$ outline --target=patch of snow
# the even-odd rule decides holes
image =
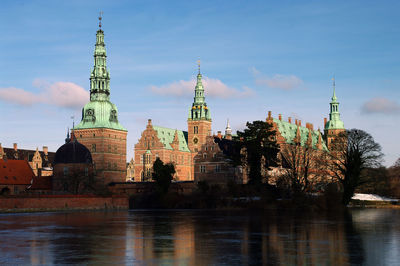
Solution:
[[[354,200],[371,201],[383,201],[396,202],[400,200],[398,199],[393,199],[381,196],[375,194],[371,194],[355,193],[353,197],[351,198]]]

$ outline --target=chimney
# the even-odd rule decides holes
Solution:
[[[299,120],[295,119],[295,125],[298,125],[298,121]]]
[[[311,123],[309,123],[310,130],[313,130],[311,131],[315,130],[313,128],[313,124]]]
[[[221,131],[218,131],[217,133],[217,137],[220,139],[222,139],[222,136]]]
[[[327,118],[324,118],[324,129],[325,127],[327,122]]]
[[[152,120],[150,119],[148,119],[148,125],[152,125]]]
[[[282,115],[280,113],[279,115],[279,119],[281,122],[282,118]]]
[[[48,155],[48,147],[47,146],[43,146],[43,153],[46,155]]]
[[[301,126],[301,120],[298,121],[299,126]]]
[[[17,143],[13,143],[14,152],[15,151],[17,151],[18,150],[17,145]]]
[[[272,118],[271,111],[268,111],[268,120],[271,120]]]
[[[288,121],[291,125],[292,122],[291,117],[288,117]]]

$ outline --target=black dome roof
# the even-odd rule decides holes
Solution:
[[[92,157],[90,152],[83,144],[79,143],[73,135],[72,136],[72,140],[68,139],[67,137],[67,142],[63,145],[57,150],[55,155],[54,164],[67,163],[65,164],[80,163],[92,163]]]

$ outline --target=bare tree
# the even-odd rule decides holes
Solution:
[[[368,181],[365,175],[367,169],[380,167],[383,155],[381,151],[381,146],[375,142],[372,136],[368,133],[362,130],[356,129],[351,129],[339,134],[332,143],[331,152],[332,167],[331,170],[335,178],[341,183],[343,195],[342,202],[345,206],[349,203],[353,195],[356,188]]]
[[[300,142],[292,144],[286,144],[281,152],[283,171],[277,182],[282,186],[288,189],[292,193],[304,193],[315,189],[316,184],[321,183],[321,181],[325,181],[327,174],[327,155],[325,151],[315,149],[309,145],[301,146]]]
[[[67,175],[63,175],[59,182],[63,190],[70,193],[75,194],[92,193],[96,192],[96,188],[98,187],[97,180],[94,175],[91,171],[86,172],[81,169],[71,169]]]

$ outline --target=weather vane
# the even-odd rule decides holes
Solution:
[[[333,83],[333,87],[335,88],[335,74],[332,79]]]
[[[99,13],[99,18],[98,16],[99,22],[99,28],[101,28],[102,27],[101,22],[103,13],[101,10]]]
[[[73,131],[74,129],[74,122],[75,116],[71,116],[71,118],[73,121]]]

